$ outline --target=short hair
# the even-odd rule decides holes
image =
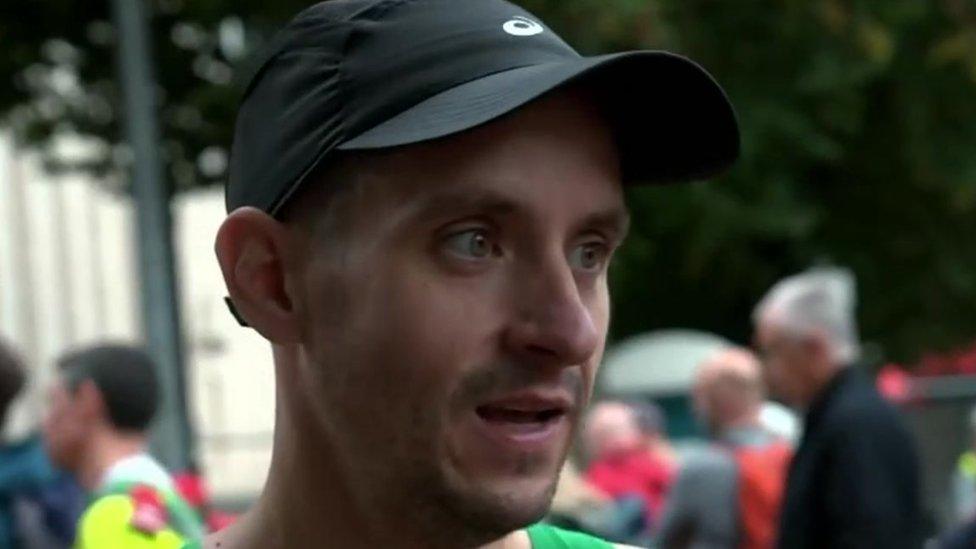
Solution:
[[[2,340],[0,340],[0,425],[4,424],[11,405],[26,384],[26,375],[23,362],[18,354]]]
[[[138,348],[122,345],[104,344],[68,353],[59,360],[59,366],[69,391],[73,392],[85,381],[92,381],[102,395],[110,422],[118,430],[143,432],[147,429],[157,409],[159,398],[159,390],[154,363],[145,351]]]
[[[342,198],[352,191],[363,164],[359,159],[367,153],[347,153],[342,153],[316,169],[309,176],[305,184],[296,189],[275,215],[278,220],[287,224],[296,225],[304,228],[312,235],[328,237],[334,236],[345,218],[342,215]]]
[[[770,289],[754,310],[753,319],[755,324],[771,318],[774,324],[798,336],[805,336],[818,331],[826,335],[832,348],[833,359],[839,362],[850,362],[856,360],[860,354],[855,315],[856,299],[855,278],[849,270],[835,267],[818,267],[783,279]]]

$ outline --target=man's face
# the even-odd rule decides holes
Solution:
[[[806,375],[811,358],[803,340],[785,332],[773,321],[765,320],[759,323],[756,334],[756,343],[761,361],[765,383],[773,395],[791,406],[800,407],[807,405]]]
[[[603,351],[609,316],[606,264],[624,235],[626,219],[619,179],[617,153],[603,120],[579,97],[558,96],[537,103],[506,119],[448,140],[401,149],[373,159],[341,206],[347,214],[338,243],[311,240],[301,274],[300,300],[294,305],[302,317],[303,385],[340,465],[354,481],[353,491],[380,514],[412,509],[435,529],[446,520],[501,535],[541,517],[546,511],[577,420],[591,393],[595,372]]]
[[[90,431],[90,422],[86,420],[86,415],[79,412],[78,400],[75,393],[70,390],[63,380],[59,379],[49,388],[48,407],[43,423],[43,435],[47,452],[55,464],[69,471],[75,471],[79,462],[83,447]]]

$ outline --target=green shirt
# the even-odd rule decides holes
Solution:
[[[611,549],[612,545],[607,542],[585,534],[564,530],[544,524],[530,526],[527,530],[533,549]],[[201,545],[197,543],[186,544],[183,549],[201,549]]]
[[[526,529],[533,549],[611,549],[612,545],[605,541],[586,534],[568,531],[544,524],[537,524]]]

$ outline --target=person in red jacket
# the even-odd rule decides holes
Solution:
[[[585,474],[588,481],[604,493],[617,501],[632,499],[639,500],[644,507],[644,528],[653,524],[660,511],[674,476],[674,468],[670,459],[649,451],[637,412],[632,405],[623,402],[607,401],[593,405],[586,426],[586,440],[592,460]]]

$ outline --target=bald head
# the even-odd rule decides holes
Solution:
[[[695,408],[701,419],[713,430],[721,432],[730,427],[756,421],[757,416],[764,394],[760,366],[756,357],[748,350],[736,347],[722,350],[714,354],[701,364],[697,373],[694,389]]]
[[[584,442],[587,451],[592,459],[597,459],[609,455],[630,450],[640,445],[642,439],[640,425],[637,417],[632,407],[623,402],[615,401],[603,401],[595,404],[591,407],[584,426]]]

